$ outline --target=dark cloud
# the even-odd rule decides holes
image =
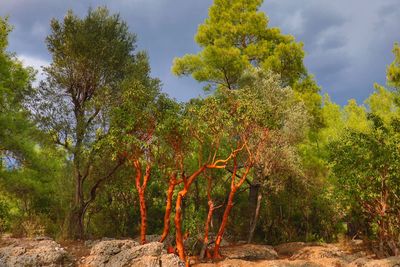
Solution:
[[[397,0],[366,1],[360,0],[349,1],[345,0],[328,1],[312,0],[270,0],[265,2],[263,8],[270,17],[270,23],[282,28],[284,32],[292,34],[300,41],[304,43],[307,54],[305,62],[311,73],[315,74],[317,80],[325,92],[329,93],[332,99],[341,104],[345,104],[349,98],[355,98],[361,103],[373,90],[374,82],[385,84],[385,68],[393,59],[391,52],[394,41],[400,41],[400,33],[398,29],[398,19],[400,15],[400,6]]]
[[[385,68],[392,60],[391,49],[395,41],[400,41],[400,33],[398,29],[398,19],[400,15],[400,5],[398,0],[387,0],[373,1],[355,0],[351,1],[343,0],[330,1],[310,0],[266,0],[261,9],[270,17],[270,25],[280,27],[284,33],[293,34],[298,40],[303,42],[307,55],[305,62],[308,68],[316,77],[324,92],[328,92],[334,101],[344,104],[351,96],[362,102],[372,91],[374,82],[385,83]],[[194,53],[199,49],[194,42],[193,38],[198,26],[207,16],[208,7],[212,4],[212,0],[116,0],[112,1],[100,0],[67,1],[57,0],[14,0],[0,2],[0,16],[8,15],[15,28],[10,37],[10,50],[15,52],[28,64],[38,67],[48,63],[50,59],[44,40],[49,31],[49,23],[52,17],[61,19],[69,8],[82,17],[90,7],[106,5],[114,12],[119,12],[132,31],[137,33],[139,49],[145,49],[149,54],[153,75],[160,78],[164,85],[164,91],[181,101],[202,94],[201,86],[190,78],[178,78],[173,76],[170,71],[173,58],[188,53]]]

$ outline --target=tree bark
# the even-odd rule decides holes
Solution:
[[[233,200],[237,189],[235,187],[231,189],[228,200],[227,205],[224,212],[222,221],[218,232],[217,235],[214,248],[214,258],[220,258],[221,256],[219,252],[219,250],[223,235],[228,222],[228,218],[231,210],[233,206]]]
[[[207,218],[205,224],[205,231],[204,235],[203,244],[200,254],[200,259],[203,259],[205,255],[205,251],[206,252],[209,240],[209,226],[212,219],[212,217],[214,209],[214,205],[212,200],[209,200],[208,203],[209,208]]]
[[[140,207],[141,221],[141,229],[140,233],[141,239],[141,244],[145,244],[146,242],[147,217],[147,214],[145,198],[145,192],[149,178],[150,178],[150,166],[147,162],[145,174],[143,178],[143,183],[141,184],[142,173],[141,169],[141,165],[139,161],[140,160],[134,160],[133,163],[136,170],[136,188],[138,192],[139,198]]]
[[[248,218],[249,234],[251,231],[252,226],[253,228],[254,220],[255,216],[257,207],[258,199],[260,188],[260,184],[258,183],[258,179],[256,174],[255,177],[249,187],[248,210]]]
[[[238,190],[245,180],[251,168],[251,166],[247,166],[245,172],[242,176],[239,182],[236,185],[235,181],[237,170],[237,165],[236,158],[234,158],[234,168],[232,176],[231,185],[231,190],[228,199],[227,205],[224,212],[222,221],[218,232],[217,235],[214,248],[213,255],[214,258],[221,258],[219,251],[220,246],[225,229],[227,225],[230,212],[233,206],[233,202],[236,191]]]
[[[182,228],[181,220],[182,218],[182,202],[194,180],[206,169],[205,165],[201,167],[195,172],[187,179],[184,176],[183,184],[184,182],[184,187],[178,194],[176,202],[175,213],[175,219],[174,219],[176,230],[176,247],[178,252],[178,256],[179,256],[181,260],[185,261],[185,254],[183,241]]]
[[[254,217],[252,220],[250,227],[248,239],[247,243],[251,243],[254,235],[254,233],[257,223],[259,215],[260,208],[261,204],[262,194],[259,192],[258,194],[256,207],[254,215]]]
[[[175,187],[177,185],[182,181],[176,181],[176,173],[173,173],[169,181],[169,185],[167,193],[166,208],[164,219],[164,225],[163,232],[161,237],[160,242],[164,242],[169,233],[170,225],[170,217],[172,209],[172,200]]]
[[[76,206],[70,212],[68,217],[67,226],[67,238],[76,239],[83,239],[84,237],[84,225],[83,223],[84,219],[84,215],[83,208]]]
[[[211,194],[211,191],[212,181],[210,176],[206,176],[208,181],[207,186],[208,209],[208,212],[205,224],[204,236],[202,248],[200,254],[200,259],[203,259],[207,250],[208,245],[209,241],[209,227],[212,220],[212,217],[214,209],[215,209]]]

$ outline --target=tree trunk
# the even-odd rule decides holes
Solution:
[[[209,208],[207,217],[205,225],[205,231],[202,248],[200,254],[200,259],[203,259],[205,255],[205,251],[206,252],[209,240],[209,230],[210,222],[211,222],[214,209],[214,205],[212,200],[209,200],[208,203]]]
[[[70,211],[67,228],[67,237],[71,239],[84,239],[84,214],[85,216],[83,189],[83,178],[80,169],[81,161],[80,163],[81,153],[81,143],[78,139],[75,150],[73,163],[74,165],[75,187],[75,194],[73,207],[71,211]]]
[[[141,243],[142,245],[146,243],[146,238],[147,220],[147,215],[145,199],[145,194],[144,190],[138,189],[139,195],[140,210],[141,218],[141,229],[140,233],[141,239]]]
[[[161,237],[160,242],[164,242],[169,233],[170,225],[170,216],[172,209],[172,200],[175,187],[178,183],[176,180],[176,173],[173,173],[171,177],[169,183],[168,191],[167,192],[166,209],[164,219],[164,227],[163,232]]]
[[[194,180],[206,169],[205,165],[201,167],[195,172],[187,179],[184,177],[183,181],[184,185],[184,187],[178,194],[176,202],[175,213],[175,219],[174,219],[176,230],[176,247],[178,252],[178,256],[179,256],[181,260],[185,261],[185,254],[183,241],[182,228],[182,223],[181,225],[182,217],[182,202]]]
[[[227,225],[230,212],[233,206],[233,202],[236,191],[238,190],[245,180],[251,168],[251,166],[247,166],[245,172],[240,179],[240,180],[236,185],[235,181],[237,170],[237,165],[236,158],[234,158],[234,168],[232,176],[231,185],[231,190],[228,199],[227,205],[225,209],[220,227],[216,238],[213,255],[214,258],[221,258],[219,251],[220,246],[225,229]]]
[[[176,202],[175,215],[175,221],[174,219],[176,230],[176,246],[180,259],[184,261],[185,259],[185,255],[183,241],[182,229],[181,222],[182,212],[181,208],[182,202],[183,197],[185,196],[187,192],[187,188],[185,188],[179,192],[178,195]]]
[[[77,206],[71,210],[68,216],[67,225],[67,238],[74,239],[84,239],[84,212],[83,208]]]
[[[254,178],[250,185],[249,196],[249,211],[248,215],[249,215],[248,219],[249,231],[248,242],[251,242],[252,238],[250,235],[251,232],[254,224],[254,220],[256,217],[256,213],[257,207],[260,188],[262,179],[263,171],[261,166],[256,166],[255,169],[255,173]]]
[[[251,243],[254,235],[254,233],[257,223],[258,220],[261,203],[262,195],[263,194],[259,193],[257,199],[256,209],[254,214],[254,218],[252,220],[250,227],[249,235],[247,243]]]
[[[212,217],[214,209],[215,209],[211,194],[212,188],[212,180],[211,176],[206,175],[208,181],[207,182],[207,188],[208,208],[208,214],[206,219],[205,226],[204,236],[202,248],[200,254],[200,259],[203,259],[207,250],[208,245],[209,241],[209,228],[210,224],[212,221]]]
[[[140,233],[141,239],[141,244],[145,244],[146,242],[147,217],[146,205],[145,200],[145,192],[147,185],[147,183],[150,177],[150,166],[148,163],[146,166],[146,170],[145,174],[143,178],[143,183],[141,184],[142,173],[141,168],[140,162],[138,160],[134,160],[133,165],[134,163],[134,167],[136,170],[136,188],[138,192],[139,198],[140,207],[141,221],[141,229]]]
[[[74,147],[72,151],[73,153],[73,162],[75,186],[75,194],[73,206],[70,212],[68,221],[67,232],[67,237],[73,239],[84,239],[84,228],[85,202],[84,204],[83,186],[84,178],[82,174],[82,148],[86,130],[84,122],[85,120],[85,114],[82,108],[80,108],[80,105],[76,104],[74,109],[74,113],[76,121],[76,126],[75,130],[76,138],[76,142]]]
[[[227,205],[224,212],[223,217],[219,230],[217,234],[214,248],[214,252],[213,257],[215,258],[219,258],[222,256],[219,254],[219,250],[223,235],[228,222],[228,218],[231,210],[233,206],[233,202],[234,196],[236,192],[237,188],[235,186],[230,192],[228,200]]]

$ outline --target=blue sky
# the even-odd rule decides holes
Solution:
[[[284,33],[293,34],[298,41],[303,41],[307,55],[305,61],[307,67],[322,87],[324,93],[328,93],[336,103],[345,104],[349,98],[354,98],[361,102],[372,92],[374,82],[385,84],[385,68],[393,59],[391,51],[394,42],[400,41],[399,19],[400,15],[400,0],[338,0],[334,1],[322,0],[266,0],[261,9],[270,17],[270,26],[279,26]],[[149,53],[153,76],[160,78],[163,83],[163,90],[176,99],[184,101],[202,94],[202,86],[189,78],[177,78],[171,74],[170,69],[173,58],[189,53],[195,53],[199,49],[194,42],[193,38],[199,24],[207,17],[208,7],[212,4],[212,0],[115,0],[111,1],[99,0],[73,0],[69,1],[57,0],[0,0],[0,16],[8,15],[14,30],[11,35],[9,50],[15,52],[27,64],[39,69],[51,61],[44,40],[49,31],[50,18],[62,18],[68,9],[72,9],[77,15],[84,16],[90,6],[106,5],[114,12],[118,12],[138,36],[139,49],[144,49]]]

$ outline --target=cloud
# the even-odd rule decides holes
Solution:
[[[328,92],[334,100],[344,105],[348,98],[354,97],[361,103],[373,90],[373,82],[385,83],[385,66],[392,61],[391,48],[396,39],[400,41],[400,33],[398,29],[398,19],[400,15],[400,6],[396,0],[367,1],[357,0],[350,1],[344,0],[329,1],[305,0],[294,1],[290,0],[271,0],[265,2],[263,8],[270,17],[271,24],[282,28],[284,32],[295,35],[296,39],[304,43],[307,54],[305,62],[310,72],[314,73],[318,82],[322,85],[324,92]],[[301,13],[302,19],[296,18],[296,21],[301,21],[301,31],[297,31],[295,27],[289,22]]]
[[[400,40],[400,33],[398,29],[398,19],[400,15],[400,6],[398,0],[367,1],[363,0],[340,0],[332,1],[310,0],[266,0],[261,9],[270,17],[270,26],[279,26],[285,34],[293,34],[298,40],[303,42],[307,55],[305,62],[310,72],[314,74],[325,92],[329,93],[334,101],[344,105],[349,97],[355,97],[360,102],[372,92],[374,82],[385,83],[385,67],[393,60],[391,49],[394,42]],[[164,85],[164,91],[180,100],[186,100],[199,94],[202,86],[189,78],[185,79],[175,77],[169,72],[173,58],[189,53],[194,53],[199,50],[193,39],[199,25],[207,16],[208,7],[212,4],[212,0],[117,0],[111,1],[99,0],[66,1],[56,0],[15,0],[11,1],[0,1],[0,16],[10,15],[10,21],[15,27],[10,37],[10,51],[14,51],[32,65],[38,66],[51,60],[44,41],[49,31],[49,24],[52,17],[62,19],[67,10],[72,9],[78,16],[84,16],[89,8],[107,4],[112,12],[119,12],[132,31],[138,34],[138,48],[147,50],[150,57],[153,75],[160,78]]]
[[[37,85],[39,81],[44,79],[45,77],[42,71],[42,68],[46,66],[50,65],[50,62],[44,59],[28,55],[27,55],[22,54],[17,56],[18,58],[22,63],[25,67],[32,67],[37,71],[36,80],[34,84]]]

